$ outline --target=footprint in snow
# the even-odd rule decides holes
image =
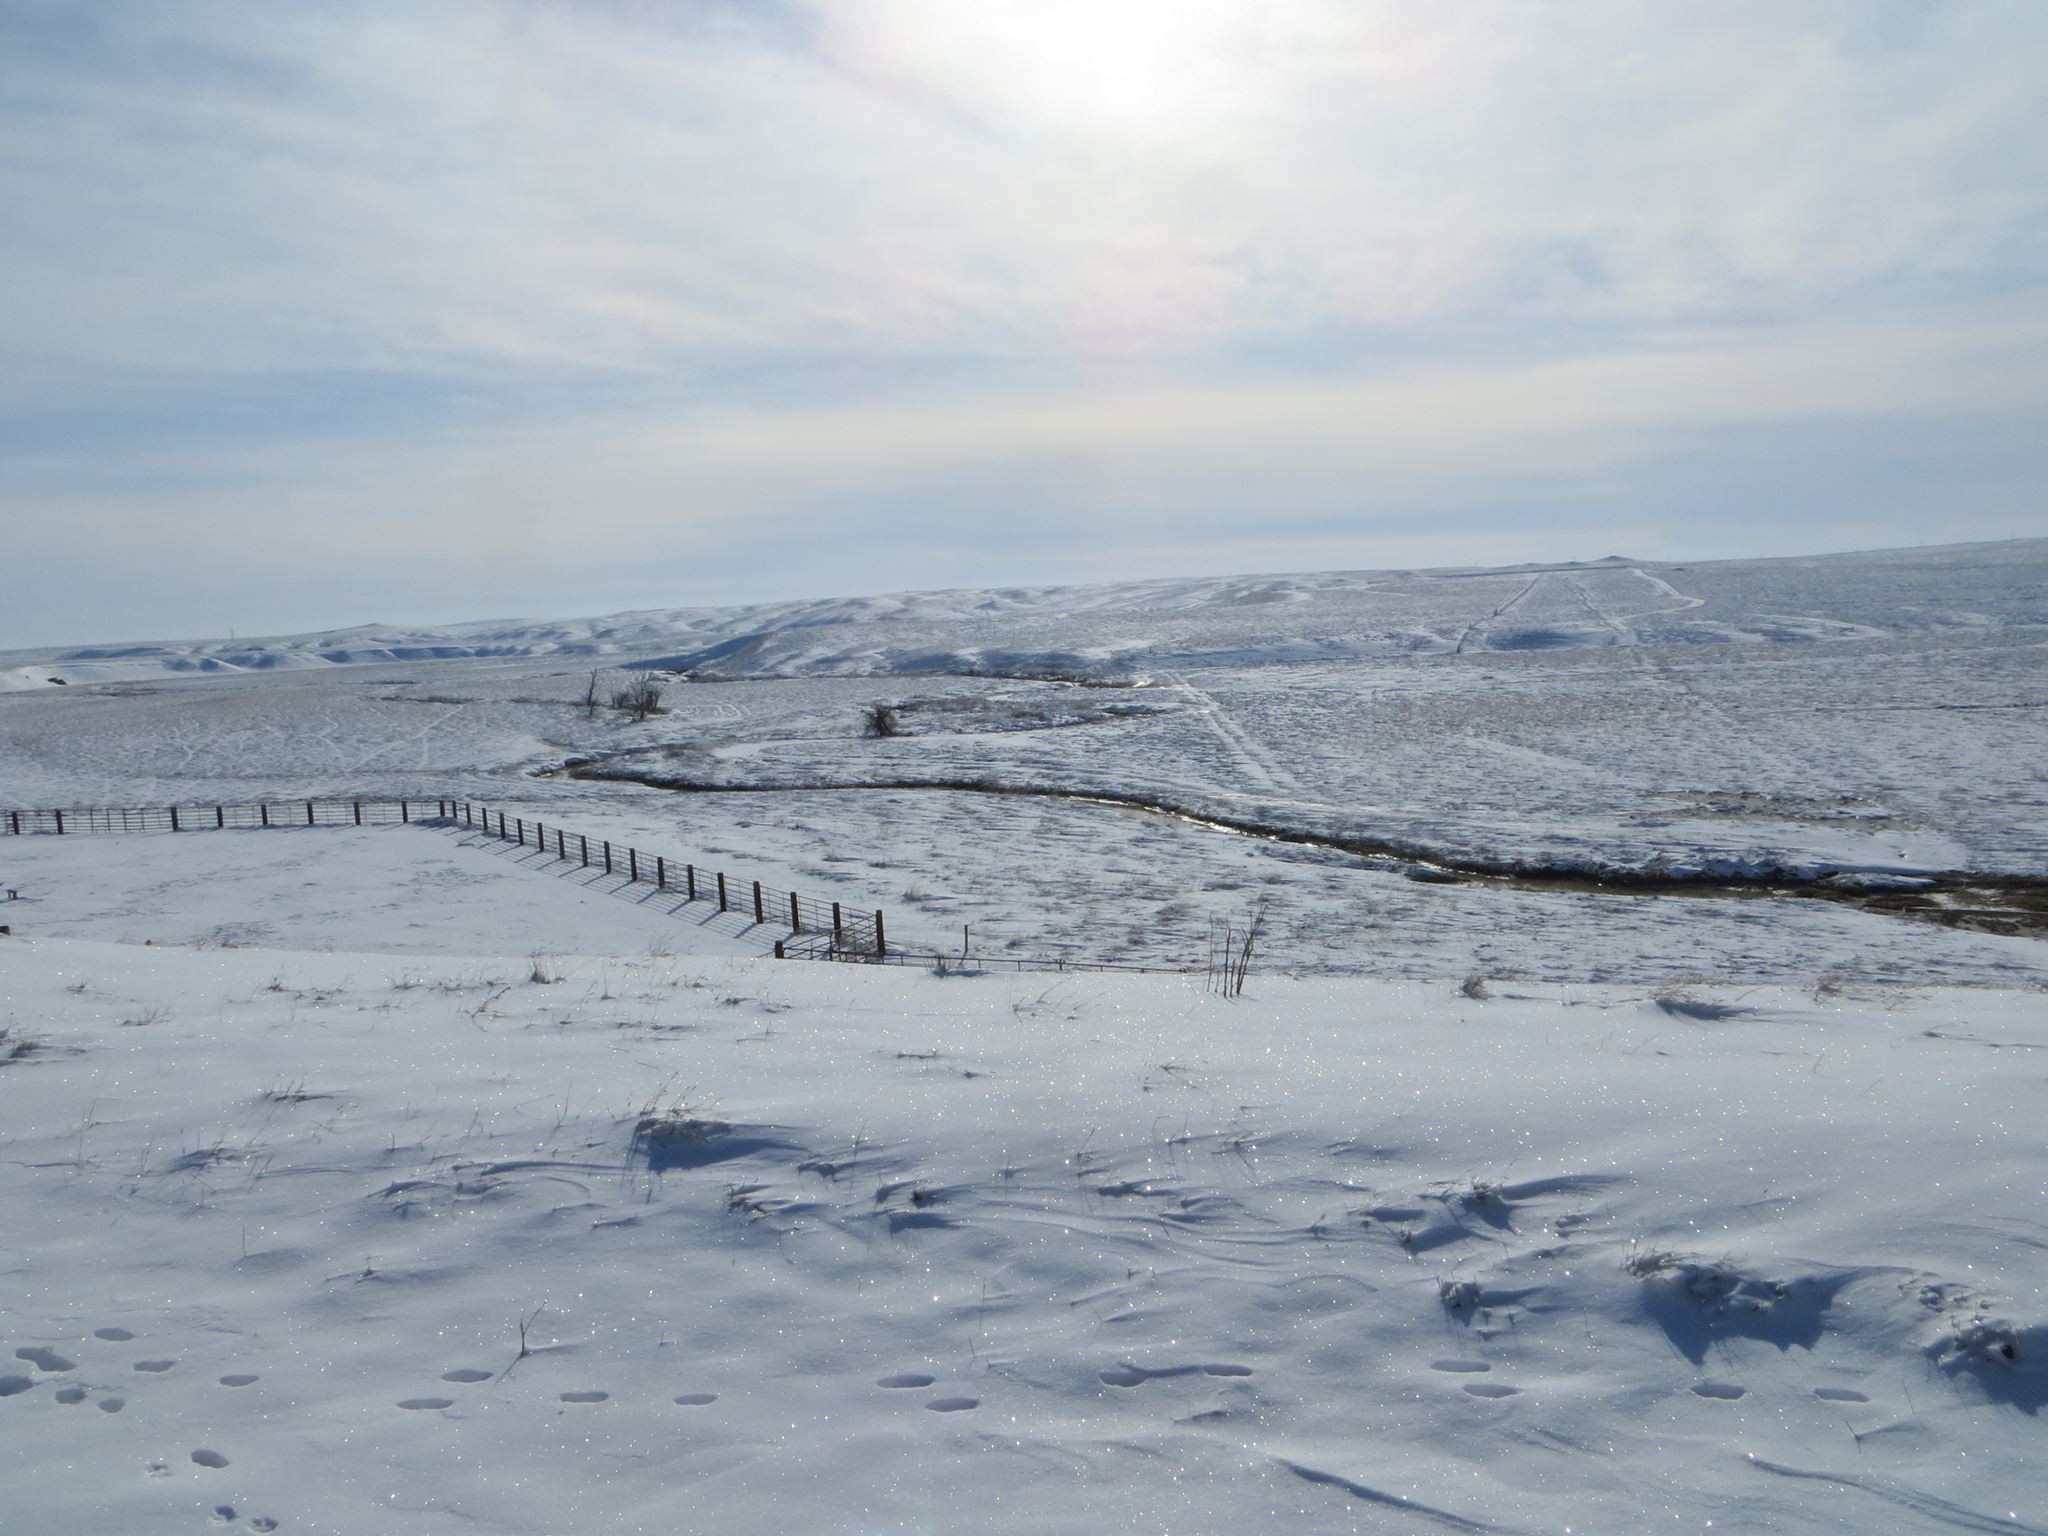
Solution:
[[[1838,1403],[1866,1403],[1870,1401],[1867,1395],[1852,1389],[1822,1386],[1814,1389],[1814,1396],[1820,1400]]]
[[[78,1385],[70,1385],[58,1390],[55,1395],[56,1402],[67,1405],[74,1405],[84,1401],[88,1394],[88,1388]]]
[[[116,1326],[106,1326],[94,1330],[94,1338],[110,1342],[124,1342],[132,1340],[135,1336],[130,1330]]]
[[[231,1388],[239,1388],[252,1384],[260,1378],[255,1373],[232,1373],[218,1377],[219,1385]]]
[[[172,1369],[177,1362],[173,1359],[136,1361],[131,1369],[137,1372],[155,1374],[162,1374]]]
[[[203,1448],[191,1451],[190,1458],[194,1464],[211,1469],[223,1469],[229,1465],[228,1457],[215,1450]]]
[[[911,1372],[905,1372],[882,1377],[877,1380],[876,1385],[886,1389],[911,1389],[927,1387],[934,1384],[935,1378],[927,1374]]]
[[[440,1379],[447,1382],[461,1384],[473,1384],[491,1379],[493,1372],[479,1368],[457,1368],[443,1373]]]
[[[949,1413],[973,1410],[979,1406],[979,1399],[965,1396],[937,1397],[925,1405],[928,1410],[943,1413]]]
[[[121,1412],[125,1407],[125,1399],[118,1397],[108,1397],[100,1400],[96,1405],[102,1412],[112,1414]]]
[[[717,1394],[706,1392],[695,1392],[679,1395],[672,1400],[677,1404],[684,1406],[705,1406],[717,1401]]]
[[[1454,1359],[1446,1359],[1432,1362],[1432,1369],[1440,1372],[1453,1373],[1490,1373],[1491,1366],[1484,1362]]]
[[[15,1350],[15,1358],[32,1363],[37,1368],[46,1372],[57,1373],[67,1372],[75,1369],[75,1362],[46,1347],[22,1347]]]
[[[1521,1389],[1502,1383],[1468,1383],[1463,1386],[1463,1391],[1475,1397],[1491,1399],[1499,1399],[1519,1395]]]
[[[397,1405],[400,1409],[410,1411],[435,1411],[453,1407],[453,1400],[440,1397],[416,1397],[398,1401]]]
[[[608,1400],[609,1393],[605,1391],[589,1390],[564,1392],[559,1395],[559,1400],[565,1403],[578,1404],[600,1403]]]
[[[0,1398],[9,1397],[30,1391],[34,1384],[30,1377],[14,1374],[0,1376]]]
[[[1722,1401],[1734,1401],[1746,1396],[1746,1388],[1736,1384],[1716,1381],[1708,1381],[1695,1384],[1691,1389],[1695,1395],[1708,1399]]]

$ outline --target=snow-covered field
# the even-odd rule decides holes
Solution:
[[[0,1153],[0,1529],[18,1530],[591,1531],[2048,1530],[2040,1413],[2048,1397],[2045,941],[1891,916],[1838,901],[1417,879],[1418,865],[1203,826],[1202,814],[1444,855],[1604,869],[2042,875],[2048,828],[2042,652],[2048,645],[2048,541],[1808,561],[1274,578],[982,593],[0,659],[0,804],[27,806],[457,795],[888,914],[896,942],[985,957],[966,972],[773,963],[765,930],[459,829],[430,825],[1,840]],[[1190,976],[1006,973],[992,962],[1030,952],[1200,966],[1211,919],[1241,922],[1263,903],[1270,927],[1240,999]],[[591,665],[689,668],[644,724],[577,708]],[[719,793],[549,774],[570,760]],[[864,704],[898,703],[907,736],[862,738]],[[996,789],[1129,795],[1188,816]]]

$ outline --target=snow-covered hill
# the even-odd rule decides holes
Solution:
[[[657,666],[721,677],[964,672],[1115,674],[1278,661],[1708,643],[1760,644],[2048,627],[2048,539],[1800,559],[1660,565],[1610,557],[1580,564],[1445,571],[1372,572],[1141,581],[1082,587],[974,589],[716,608],[649,610],[593,619],[488,621],[433,627],[375,625],[289,637],[84,647],[8,658],[18,683],[101,681],[471,658],[560,658]]]

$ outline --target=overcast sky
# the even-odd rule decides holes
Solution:
[[[0,646],[281,632],[950,586],[1583,557],[1708,558],[2048,534],[2048,7],[2039,0],[1720,0],[1711,5],[1518,0],[770,0],[249,4],[0,1]]]

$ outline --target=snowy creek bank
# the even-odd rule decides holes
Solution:
[[[1881,914],[2004,936],[2048,936],[2048,877],[1938,870],[1846,869],[1769,862],[1620,867],[1589,856],[1558,863],[1478,858],[1402,840],[1312,831],[1136,793],[980,780],[933,778],[870,779],[796,783],[712,782],[634,769],[628,761],[584,757],[540,773],[596,782],[627,783],[690,795],[891,792],[1001,796],[1112,807],[1229,835],[1323,850],[1357,859],[1364,868],[1417,880],[1526,891],[1702,898],[1821,899]]]

